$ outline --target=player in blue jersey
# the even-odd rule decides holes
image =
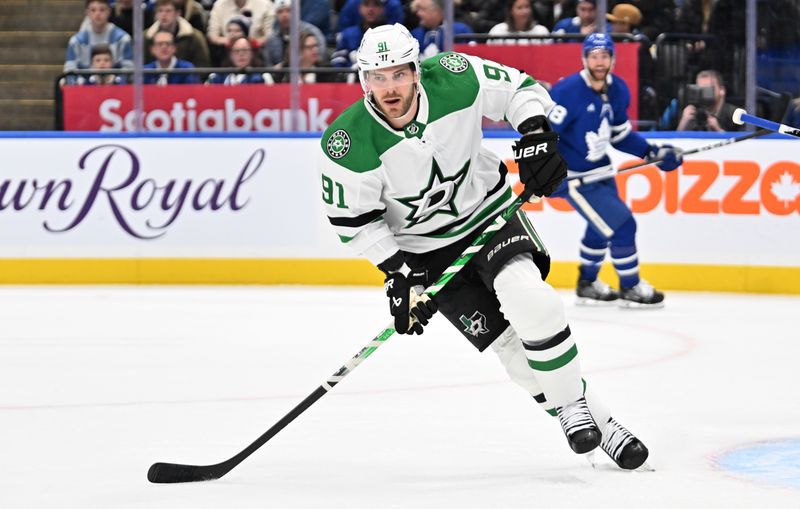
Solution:
[[[559,150],[567,162],[572,175],[610,165],[610,160],[606,152],[609,145],[638,157],[663,159],[657,166],[664,171],[672,171],[682,164],[681,151],[669,145],[653,146],[633,130],[627,114],[630,98],[628,87],[620,77],[611,73],[614,61],[614,43],[607,34],[595,33],[585,39],[583,47],[584,69],[559,81],[552,89],[551,97],[558,104],[550,111],[549,118],[554,130],[560,135]],[[663,307],[664,296],[639,276],[638,256],[635,239],[636,223],[629,207],[620,199],[615,180],[607,179],[581,185],[575,180],[563,182],[552,196],[566,198],[588,223],[580,248],[580,274],[576,291],[579,304],[596,304],[618,302],[625,307]],[[615,291],[598,279],[599,270],[608,250],[619,279],[620,291]]]

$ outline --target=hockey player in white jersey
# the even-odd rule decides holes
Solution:
[[[527,74],[500,64],[457,53],[442,53],[420,64],[418,43],[403,26],[395,24],[367,30],[358,52],[359,77],[366,97],[343,112],[323,134],[319,168],[327,217],[342,241],[386,273],[385,287],[397,333],[421,333],[437,309],[480,351],[492,346],[513,381],[529,392],[548,412],[558,417],[572,450],[582,455],[599,446],[622,468],[635,469],[644,463],[649,451],[640,441],[611,417],[609,411],[582,381],[578,350],[567,323],[561,298],[545,281],[551,262],[544,245],[525,215],[520,212],[492,237],[478,254],[430,301],[418,288],[433,282],[495,216],[514,199],[502,160],[482,146],[481,117],[507,121],[523,135],[514,148],[522,182],[537,196],[549,196],[566,176],[566,165],[556,149],[557,135],[550,129],[545,116],[554,105],[545,89]]]

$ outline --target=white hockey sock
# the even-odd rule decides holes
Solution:
[[[559,296],[552,287],[542,280],[540,272],[529,255],[522,254],[515,257],[504,266],[495,279],[494,286],[503,314],[522,339],[528,363],[548,400],[557,408],[573,402],[583,396],[579,358],[576,346],[567,325],[563,305]]]
[[[505,368],[511,380],[528,392],[543,409],[551,416],[556,416],[556,408],[546,397],[535,377],[534,372],[530,367],[521,340],[512,327],[509,327],[490,345]],[[601,429],[611,416],[609,408],[605,404],[587,384],[585,380],[582,381],[583,392],[590,410],[596,422]]]

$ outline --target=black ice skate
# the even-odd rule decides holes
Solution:
[[[574,403],[557,408],[557,416],[567,437],[569,445],[574,452],[578,454],[588,453],[597,447],[601,441],[601,434],[589,410],[584,397],[582,397]]]
[[[619,298],[619,294],[605,283],[599,280],[592,281],[586,280],[579,280],[576,289],[576,305],[589,306],[593,306],[613,304]]]
[[[626,429],[611,417],[602,429],[602,438],[600,446],[620,468],[628,470],[633,470],[642,466],[648,458],[649,452],[642,442]]]
[[[620,299],[619,303],[621,307],[630,308],[660,308],[664,306],[664,294],[655,289],[645,280],[641,280],[638,284],[630,288],[622,288],[620,291]]]

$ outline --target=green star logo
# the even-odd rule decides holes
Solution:
[[[470,163],[469,159],[465,164],[453,177],[444,176],[435,158],[432,164],[431,174],[427,186],[420,191],[418,195],[397,199],[411,210],[405,219],[410,222],[404,227],[409,228],[429,220],[437,214],[444,214],[452,216],[459,216],[455,201],[460,185],[464,182]]]
[[[350,145],[350,138],[346,131],[340,129],[331,134],[326,145],[327,150],[330,156],[335,159],[340,159],[349,151]]]

